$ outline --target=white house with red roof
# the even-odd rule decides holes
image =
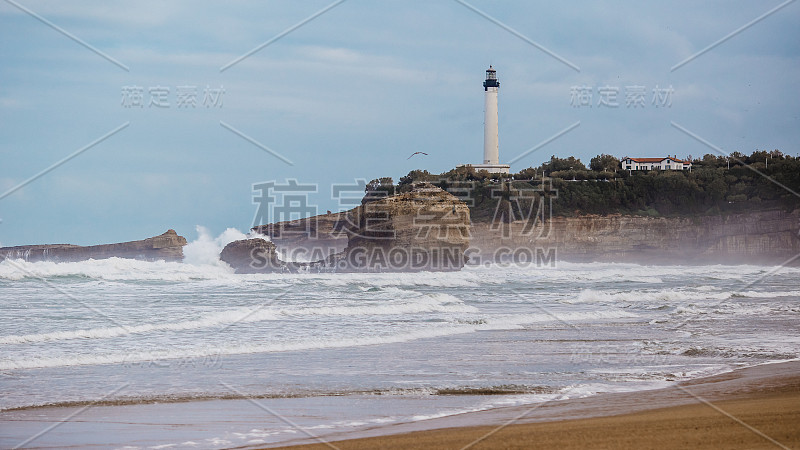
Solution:
[[[691,169],[692,165],[691,161],[684,161],[671,156],[669,156],[662,158],[636,158],[626,157],[621,160],[622,169],[629,170],[680,170]]]

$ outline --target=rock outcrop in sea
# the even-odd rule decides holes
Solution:
[[[289,263],[281,260],[281,253],[276,245],[263,239],[252,239],[232,242],[222,251],[221,260],[229,264],[239,273],[311,270],[345,272],[399,272],[460,270],[466,263],[465,253],[469,246],[470,215],[468,206],[453,195],[433,185],[425,183],[417,186],[409,192],[370,200],[347,212],[317,216],[301,220],[257,227],[254,231],[282,237],[284,250],[295,252],[299,248],[305,251],[303,255],[291,254],[314,262],[302,263]]]
[[[220,255],[220,259],[236,269],[236,273],[258,273],[281,272],[298,272],[303,270],[304,264],[300,263],[281,261],[276,250],[275,244],[262,238],[253,238],[249,239],[234,241],[225,246]]]
[[[70,244],[56,244],[30,245],[0,248],[0,261],[7,259],[23,259],[30,262],[43,261],[66,262],[79,261],[91,259],[104,259],[114,257],[153,261],[157,260],[176,261],[183,261],[183,248],[187,243],[186,239],[176,233],[172,228],[161,235],[137,241],[89,246],[82,246]]]

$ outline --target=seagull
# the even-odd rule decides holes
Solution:
[[[407,160],[414,156],[418,154],[426,155],[427,156],[428,154],[424,152],[418,151],[417,151],[407,158]]]

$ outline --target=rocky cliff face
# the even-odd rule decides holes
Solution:
[[[464,248],[471,265],[488,261],[551,264],[561,261],[585,261],[630,262],[644,264],[781,264],[800,254],[800,211],[768,210],[738,214],[668,218],[621,215],[586,215],[575,217],[554,217],[544,221],[510,221],[490,217],[470,223],[468,229],[463,228],[462,218],[469,220],[469,211],[446,196],[437,193],[431,198],[441,198],[441,206],[430,210],[430,218],[438,218],[437,233],[444,231],[444,244],[450,237],[456,248]],[[392,245],[409,248],[436,234],[428,234],[423,216],[414,212],[415,197],[419,192],[408,197],[389,198],[366,204],[347,212],[262,227],[258,230],[268,235],[282,253],[315,248],[321,258],[334,250],[338,253],[332,260],[348,267],[353,264],[341,263],[342,258],[362,258],[374,250],[387,256]],[[313,237],[277,233],[279,229],[294,231],[313,229],[317,234]],[[381,234],[389,234],[395,239],[381,243]],[[789,263],[800,266],[800,257]]]
[[[254,264],[264,266],[256,272],[308,270],[325,270],[341,272],[372,271],[441,271],[462,269],[466,261],[464,255],[469,245],[469,208],[459,199],[437,187],[427,184],[418,186],[410,192],[373,200],[346,212],[262,226],[253,229],[268,236],[276,244],[267,246],[259,242],[238,241],[225,248],[222,259],[241,273],[252,273]],[[279,253],[316,261],[311,263],[287,263],[279,261]],[[248,251],[267,255],[266,259],[276,263],[260,264],[247,256]]]
[[[492,261],[552,263],[558,260],[577,261],[631,262],[645,264],[694,264],[709,263],[732,264],[780,264],[800,253],[800,211],[767,210],[741,214],[679,218],[661,218],[621,215],[587,215],[576,217],[556,217],[544,222],[514,221],[508,224],[501,220],[472,222],[469,228],[469,248],[466,252],[472,264]],[[279,235],[271,236],[281,251],[290,252],[295,244],[308,249],[318,244],[323,247],[332,243],[341,247],[346,223],[356,221],[355,209],[335,216],[337,221],[325,220],[326,226],[318,227],[318,238],[288,240]],[[294,221],[295,228],[305,227],[302,221]],[[353,241],[353,247],[364,241],[356,237]],[[790,263],[795,265],[800,264],[799,258]]]
[[[348,245],[342,254],[334,257],[339,267],[354,270],[417,271],[423,270],[434,271],[461,270],[465,262],[464,255],[469,246],[469,231],[470,217],[467,205],[451,194],[430,184],[424,184],[407,193],[387,197],[365,203],[346,214],[348,224],[341,227],[349,234]]]
[[[82,246],[66,244],[32,245],[0,248],[0,260],[7,259],[23,259],[27,261],[78,261],[90,259],[102,259],[114,257],[147,260],[181,261],[183,257],[183,248],[187,243],[186,239],[171,229],[161,235],[137,241],[89,246]]]
[[[275,244],[264,239],[260,238],[250,239],[235,241],[228,244],[221,253],[220,259],[236,269],[237,273],[297,272],[303,269],[303,264],[281,261],[278,256]]]
[[[297,260],[314,261],[321,260],[333,254],[342,252],[348,245],[348,234],[347,230],[354,220],[351,216],[351,210],[346,212],[325,214],[297,220],[280,222],[255,227],[251,230],[263,235],[268,236],[283,260]]]
[[[508,250],[513,249],[519,253],[518,257],[543,255],[540,259],[547,260],[553,257],[567,261],[594,261],[685,264],[702,263],[739,264],[743,263],[766,264],[779,264],[800,253],[800,209],[792,212],[773,210],[723,216],[709,216],[686,218],[661,218],[615,215],[604,216],[556,217],[546,223],[530,227],[523,221],[516,221],[508,224],[472,223],[472,257],[479,261],[515,258]]]

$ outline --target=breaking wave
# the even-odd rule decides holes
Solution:
[[[184,255],[184,263],[195,265],[227,266],[226,264],[219,260],[219,256],[223,248],[231,242],[238,240],[247,239],[249,236],[233,228],[229,228],[215,238],[207,228],[199,225],[195,227],[198,235],[197,239],[187,244],[183,249]]]
[[[661,307],[663,304],[682,305],[707,301],[720,301],[738,298],[755,298],[800,297],[800,291],[795,290],[785,291],[766,291],[762,292],[754,291],[727,291],[703,289],[691,289],[683,290],[677,289],[655,290],[636,290],[621,292],[615,292],[599,291],[591,289],[584,289],[575,297],[567,299],[564,303],[635,304],[644,304],[651,303]]]
[[[338,306],[306,307],[294,307],[255,306],[234,308],[205,315],[195,319],[176,322],[169,322],[135,325],[97,328],[23,335],[0,336],[0,345],[18,344],[77,339],[104,339],[133,334],[139,334],[164,331],[178,331],[217,327],[229,325],[312,316],[356,316],[397,315],[433,312],[468,313],[477,312],[477,308],[465,304],[455,296],[443,293],[425,294],[401,301],[385,301],[375,304],[361,304]]]
[[[418,339],[440,337],[474,332],[476,327],[466,326],[437,326],[387,335],[353,337],[336,339],[322,338],[313,338],[290,342],[276,342],[261,344],[252,343],[240,345],[226,345],[215,347],[205,346],[185,349],[179,348],[160,350],[129,352],[119,352],[102,355],[92,354],[74,354],[52,357],[32,357],[9,361],[0,361],[0,370],[12,370],[87,365],[118,364],[127,364],[174,359],[193,359],[200,360],[230,355],[297,351],[315,349],[331,349],[406,342]]]
[[[432,338],[483,331],[517,329],[527,324],[558,322],[566,324],[589,320],[636,318],[636,314],[621,310],[550,313],[493,316],[488,318],[429,323],[417,329],[398,331],[388,334],[383,331],[376,331],[366,335],[339,338],[315,337],[294,341],[214,346],[207,343],[201,347],[131,352],[117,352],[106,354],[71,354],[63,356],[43,357],[28,357],[0,362],[0,370],[9,370],[58,367],[66,366],[135,363],[160,360],[179,359],[199,359],[229,355],[340,348],[405,342],[419,339]],[[293,316],[326,315],[331,316],[378,315],[404,315],[421,312],[437,312],[470,314],[474,317],[478,310],[448,294],[441,293],[416,297],[413,303],[312,308],[289,308],[277,309],[239,308],[209,315],[199,319],[172,323],[148,324],[131,327],[112,327],[18,336],[5,336],[0,342],[4,344],[31,343],[55,340],[108,338],[134,333],[181,330],[278,319]]]
[[[219,260],[219,256],[224,246],[233,241],[262,235],[247,235],[233,228],[229,228],[214,238],[208,229],[197,225],[198,238],[184,246],[184,262],[146,261],[112,257],[107,259],[72,262],[54,262],[50,261],[30,262],[22,260],[4,261],[0,262],[0,280],[8,280],[15,281],[27,279],[86,278],[114,281],[167,281],[178,282],[211,279],[234,279],[233,270],[225,263]]]

